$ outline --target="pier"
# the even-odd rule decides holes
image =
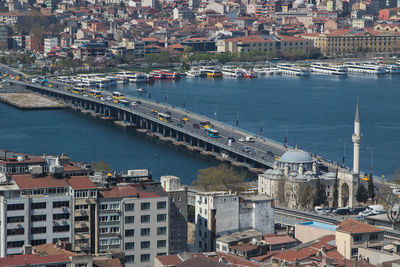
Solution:
[[[67,106],[61,103],[34,93],[0,93],[0,101],[23,110],[44,109],[59,109],[64,108]]]

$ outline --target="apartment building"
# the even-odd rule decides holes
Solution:
[[[168,195],[170,208],[169,213],[169,254],[174,254],[182,252],[187,250],[187,245],[188,229],[187,225],[188,209],[188,195],[186,186],[182,186],[180,182],[180,178],[175,176],[161,176],[160,181],[162,186]]]
[[[240,196],[226,192],[207,192],[196,194],[195,209],[195,223],[196,227],[195,234],[195,246],[198,251],[215,251],[216,247],[216,238],[220,236],[252,228],[257,230],[264,234],[270,234],[274,232],[273,211],[273,200],[264,195],[254,196]]]
[[[306,53],[309,51],[312,46],[312,41],[310,41],[298,36],[270,35],[271,36],[252,35],[244,36],[221,40],[217,40],[217,52],[225,52],[238,53],[256,51],[273,53],[280,52],[284,53],[288,52],[299,51]]]
[[[133,184],[124,184],[118,185],[108,190],[101,191],[99,201],[99,252],[114,251],[124,251],[125,255],[125,266],[153,266],[153,260],[155,256],[167,255],[169,247],[169,213],[168,196],[159,184],[151,181]]]
[[[357,29],[342,29],[333,31],[329,33],[315,34],[303,34],[300,36],[313,41],[315,47],[320,48],[321,52],[325,55],[352,54],[365,51],[368,52],[394,52],[400,50],[400,36],[398,33],[384,32],[379,32],[371,28]]]
[[[361,248],[366,248],[373,249],[378,251],[382,251],[384,243],[384,231],[378,228],[358,221],[347,219],[338,225],[338,227],[336,230],[336,241],[337,251],[345,257],[343,258],[350,259],[358,256],[358,250]]]

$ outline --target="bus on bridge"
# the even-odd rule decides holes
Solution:
[[[171,115],[163,113],[158,113],[158,119],[160,120],[168,123],[172,121],[171,116]]]
[[[214,129],[210,128],[205,128],[205,131],[206,135],[214,138],[219,138],[220,136],[218,131]]]

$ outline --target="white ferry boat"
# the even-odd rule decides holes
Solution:
[[[352,62],[348,62],[343,66],[347,67],[348,72],[358,73],[377,74],[384,74],[386,73],[385,68],[379,65],[375,64],[356,63]]]
[[[267,73],[264,75],[281,75],[282,73],[282,71],[278,68],[270,67],[268,68],[264,68],[265,73]]]
[[[117,77],[122,78],[126,78],[130,81],[128,82],[137,83],[143,83],[147,82],[147,77],[146,75],[142,73],[130,72],[121,72],[117,74]]]
[[[235,78],[239,78],[243,77],[243,71],[240,69],[229,67],[224,67],[223,69],[222,67],[222,72],[223,76],[231,77]]]
[[[290,64],[280,64],[276,66],[278,67],[277,68],[284,74],[299,76],[309,76],[310,74],[310,72],[308,68],[303,68]]]
[[[253,68],[253,72],[257,75],[255,76],[265,76],[267,73],[265,68]]]
[[[318,73],[324,73],[338,75],[347,75],[347,68],[343,66],[339,66],[331,65],[324,63],[315,63],[311,64],[311,70]]]
[[[390,64],[385,66],[386,72],[392,74],[396,74],[400,73],[400,65],[394,64]]]
[[[206,72],[204,70],[196,69],[193,68],[191,69],[190,70],[186,72],[186,76],[189,77],[193,78],[194,77],[206,77]]]

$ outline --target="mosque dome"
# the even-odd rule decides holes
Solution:
[[[313,160],[309,153],[304,151],[298,150],[293,150],[285,152],[281,157],[280,156],[279,162],[290,163],[312,163],[313,161]]]

